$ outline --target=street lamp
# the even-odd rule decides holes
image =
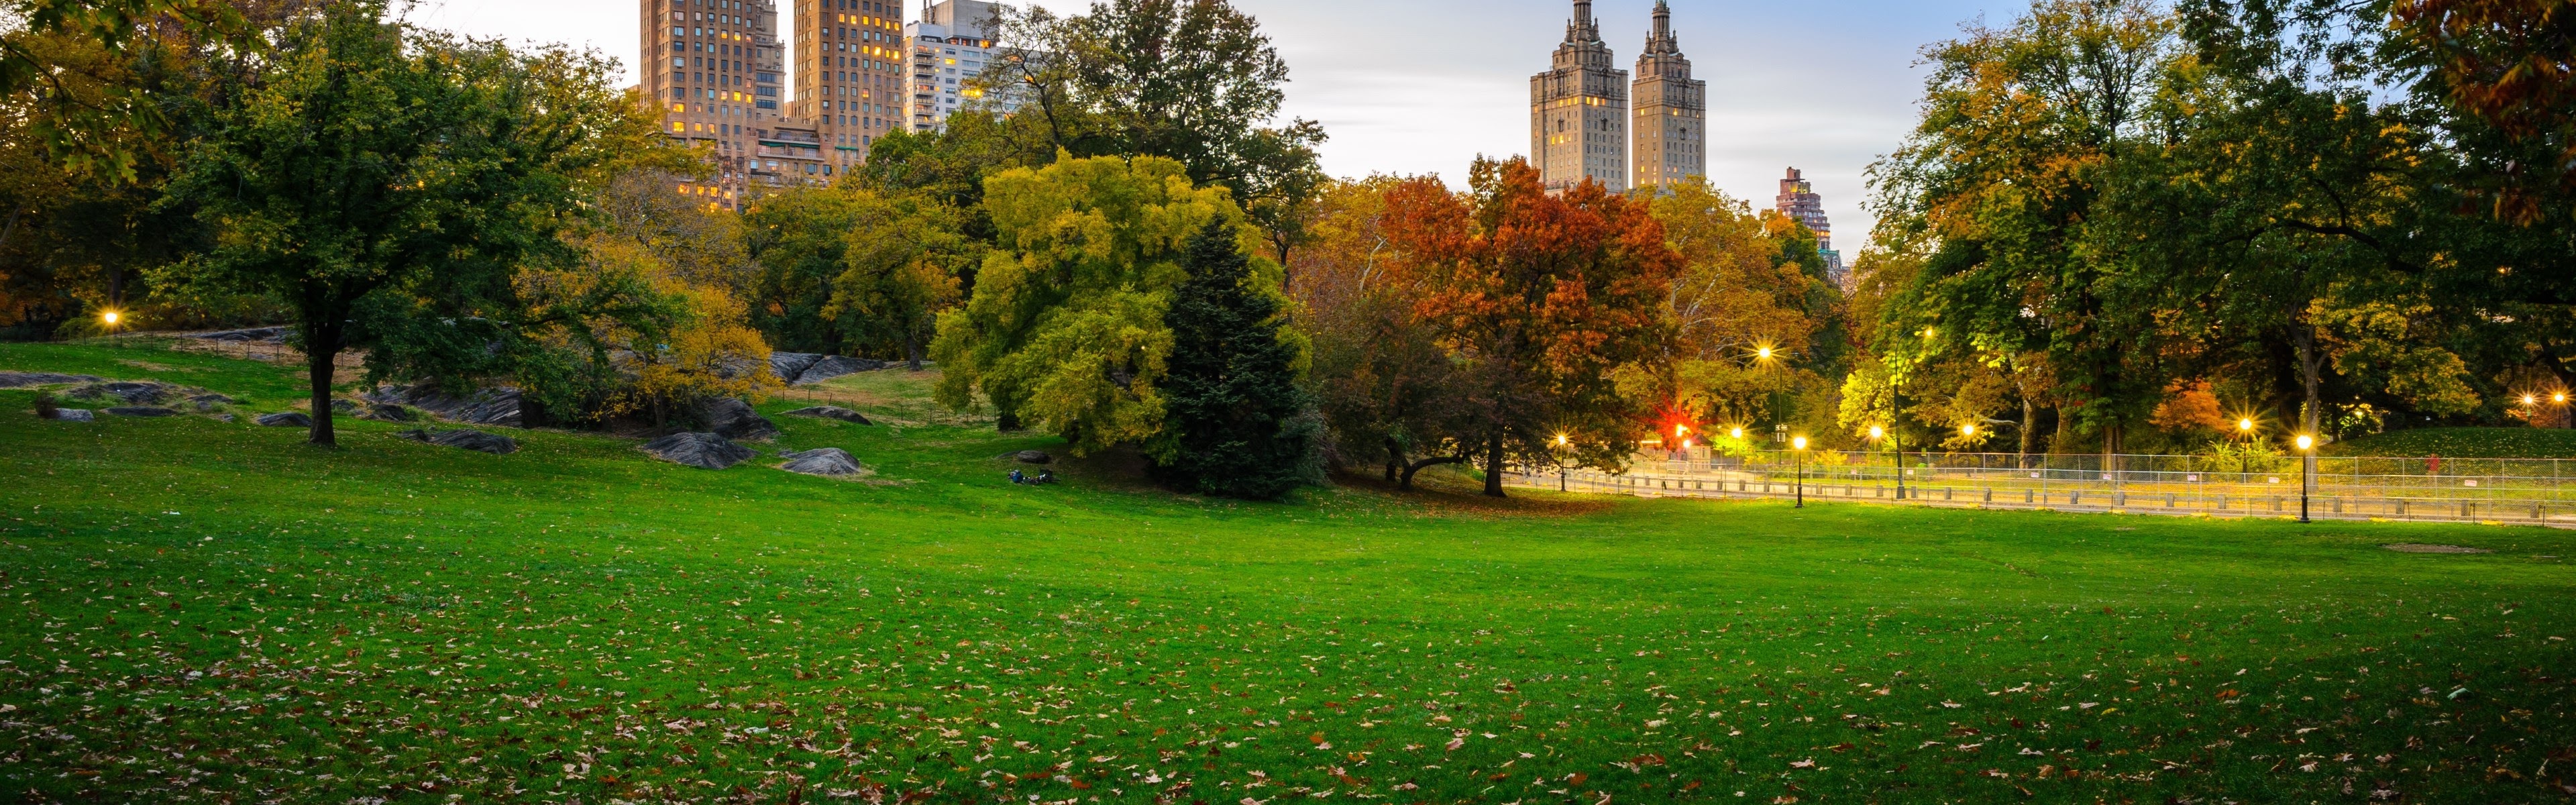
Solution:
[[[1555,438],[1555,457],[1560,469],[1560,492],[1568,491],[1568,469],[1564,461],[1563,452],[1570,444],[1568,436],[1560,432]]]
[[[120,312],[113,310],[108,310],[101,313],[101,320],[111,339],[112,344],[121,345],[121,339],[116,338],[118,329],[123,317]]]
[[[1803,509],[1803,482],[1804,478],[1803,469],[1805,452],[1808,446],[1808,440],[1805,436],[1794,437],[1792,444],[1797,456],[1797,467],[1796,502],[1794,508]]]
[[[2315,459],[2313,451],[2315,447],[2315,438],[2309,435],[2302,434],[2296,437],[2295,444],[2298,451],[2303,454],[2302,481],[2302,503],[2299,523],[2310,523],[2310,500],[2314,483],[2315,469]]]

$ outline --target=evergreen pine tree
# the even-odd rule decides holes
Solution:
[[[1183,263],[1190,277],[1177,288],[1165,321],[1175,337],[1161,389],[1167,399],[1165,427],[1155,467],[1157,476],[1175,488],[1207,495],[1251,499],[1275,499],[1322,478],[1318,442],[1321,426],[1306,393],[1296,383],[1297,345],[1281,341],[1281,299],[1255,284],[1249,257],[1239,247],[1234,226],[1222,220],[1211,222],[1189,242]]]

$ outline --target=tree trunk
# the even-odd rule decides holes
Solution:
[[[305,349],[308,355],[308,370],[310,377],[312,427],[309,431],[308,442],[314,446],[337,447],[333,424],[332,393],[339,339],[338,327],[309,327]]]
[[[909,371],[918,372],[923,370],[924,353],[919,334],[915,332],[906,334],[905,349]]]
[[[1024,430],[1023,424],[1015,413],[1005,411],[997,414],[997,430],[1006,433],[1018,432]]]
[[[2034,400],[2026,395],[2023,399],[2023,411],[2018,444],[2018,467],[2025,469],[2031,467],[2031,454],[2035,438],[2036,418],[2036,405]]]
[[[1400,488],[1408,491],[1413,488],[1413,478],[1418,472],[1433,466],[1467,463],[1470,459],[1466,455],[1450,457],[1431,457],[1404,465],[1400,479]],[[1493,486],[1489,481],[1489,495]]]
[[[1403,466],[1406,462],[1404,451],[1398,442],[1392,438],[1387,438],[1384,444],[1386,456],[1384,480],[1391,483],[1397,482]],[[1409,475],[1404,479],[1409,489]]]
[[[1504,454],[1503,449],[1503,437],[1499,432],[1489,435],[1486,447],[1485,468],[1486,473],[1484,495],[1496,498],[1506,497],[1502,481],[1502,474]]]
[[[2302,434],[2318,436],[2321,414],[2320,387],[2323,357],[2316,348],[2316,334],[2313,324],[2301,324],[2294,333],[2301,373],[2303,400],[2299,419]]]

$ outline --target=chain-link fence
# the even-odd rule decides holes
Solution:
[[[1811,502],[1870,502],[1944,506],[2047,509],[2188,515],[2297,517],[2305,506],[2311,518],[2510,522],[2576,526],[2576,462],[2554,459],[2484,459],[2353,457],[2216,459],[2203,456],[1958,454],[1812,451],[1807,453],[1769,452],[1743,457],[1643,458],[1626,473],[1612,474],[1581,468],[1523,468],[1507,480],[1515,486],[1648,496],[1804,498]]]

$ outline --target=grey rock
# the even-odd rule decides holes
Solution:
[[[524,395],[519,389],[505,386],[483,389],[462,397],[446,393],[433,384],[423,383],[407,386],[385,385],[363,396],[370,402],[406,406],[427,411],[443,419],[468,424],[519,428],[527,426],[523,410]]]
[[[305,413],[290,411],[264,415],[257,417],[254,421],[259,425],[271,427],[283,427],[310,428],[313,424],[313,420]]]
[[[121,406],[104,409],[110,415],[127,417],[148,418],[166,417],[178,415],[182,412],[170,408],[153,406]]]
[[[435,445],[499,455],[507,455],[518,451],[518,443],[511,438],[472,429],[460,429],[442,430],[418,429],[401,433],[402,437]]]
[[[147,381],[140,382],[122,381],[87,384],[66,392],[67,396],[84,399],[102,399],[112,397],[137,406],[156,405],[179,395],[179,388],[169,384]]]
[[[1005,457],[1023,463],[1039,465],[1050,464],[1053,459],[1051,455],[1042,451],[1028,450],[1010,454]]]
[[[733,398],[710,398],[700,405],[700,419],[710,431],[729,439],[763,440],[775,437],[780,432],[774,423],[762,417],[745,401]]]
[[[211,412],[224,405],[237,404],[237,400],[221,394],[203,394],[189,397],[188,401],[194,403],[197,411],[202,412]]]
[[[824,448],[810,451],[783,453],[788,460],[781,468],[787,471],[802,474],[821,476],[843,476],[860,474],[863,470],[851,455],[839,448]]]
[[[258,342],[283,343],[292,330],[287,327],[263,327],[201,334],[194,337],[201,340],[225,342]]]
[[[811,353],[773,352],[770,359],[773,374],[783,382],[792,382],[825,356]]]
[[[216,421],[229,424],[238,421],[235,415],[228,413],[213,414],[210,418]]]
[[[786,412],[786,416],[832,419],[862,425],[872,425],[872,422],[859,412],[834,406],[817,406]]]
[[[415,421],[419,418],[403,406],[377,403],[368,405],[358,416],[363,419],[388,422],[407,423]]]
[[[851,374],[876,371],[886,368],[889,364],[879,361],[839,356],[827,356],[817,361],[798,375],[792,385],[810,385]]]
[[[717,433],[677,433],[647,443],[640,448],[659,459],[703,469],[721,470],[758,455],[752,449],[736,445]]]
[[[58,421],[75,422],[90,422],[95,421],[95,416],[93,411],[86,409],[57,409],[51,418]]]
[[[0,388],[21,388],[37,386],[83,383],[99,383],[103,379],[93,376],[35,372],[0,372]]]
[[[344,399],[335,399],[330,403],[334,413],[353,415],[359,412],[359,404],[355,401]]]

